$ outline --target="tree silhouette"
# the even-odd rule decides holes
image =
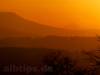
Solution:
[[[93,61],[94,62],[94,65],[91,66],[94,68],[92,70],[90,70],[91,71],[91,75],[96,75],[98,73],[98,71],[100,71],[100,56],[97,56],[96,53],[99,53],[100,52],[100,50],[97,49],[97,50],[95,50],[95,52],[94,51],[86,52],[85,51],[83,53],[88,56],[89,58],[88,60]],[[100,73],[100,72],[99,72]]]
[[[44,75],[86,75],[90,75],[85,73],[87,72],[85,70],[81,70],[77,68],[76,70],[75,66],[75,62],[68,56],[64,56],[62,53],[63,52],[58,51],[56,52],[54,52],[49,54],[45,56],[43,60],[43,64],[48,66],[52,67],[52,72],[45,72]]]

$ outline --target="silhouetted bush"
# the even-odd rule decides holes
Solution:
[[[90,71],[87,71],[91,73],[90,75],[98,75],[98,72],[100,75],[100,56],[97,56],[96,53],[97,51],[97,53],[100,52],[100,51],[96,50],[95,51],[85,52],[86,51],[82,52],[90,58],[87,60],[93,61],[91,63],[95,64],[90,66],[92,66],[92,70],[91,68]]]
[[[44,75],[91,75],[93,74],[89,74],[89,72],[85,70],[79,69],[76,67],[75,62],[76,61],[74,61],[68,56],[64,56],[62,52],[60,51],[56,51],[58,52],[53,52],[49,54],[46,55],[43,59],[43,64],[48,66],[49,67],[53,68],[52,69],[52,70],[50,73],[49,71],[44,73]]]

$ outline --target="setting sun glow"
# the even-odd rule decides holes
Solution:
[[[0,11],[4,11],[15,12],[21,16],[27,19],[43,24],[52,26],[57,27],[62,27],[68,29],[68,28],[71,29],[100,29],[100,0],[1,0],[0,3]]]

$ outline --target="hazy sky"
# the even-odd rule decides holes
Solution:
[[[78,29],[85,29],[90,28],[94,29],[95,28],[99,28],[100,30],[100,0],[0,0],[0,11],[8,11],[15,12],[27,19],[29,19],[43,24],[59,27]]]

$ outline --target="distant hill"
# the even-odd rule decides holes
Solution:
[[[98,48],[99,42],[98,42],[96,37],[61,37],[53,36],[49,36],[44,38],[33,39],[32,43],[33,47],[38,48],[49,48],[58,49],[73,50],[73,51],[76,50],[92,50]]]
[[[65,29],[52,27],[47,25],[43,25],[35,22],[34,21],[30,21],[26,19],[23,18],[15,13],[9,12],[0,12],[0,38],[4,37],[8,38],[9,37],[31,37],[35,38],[39,37],[52,36],[94,36],[100,32],[100,30],[91,29],[89,30],[90,29],[86,30],[76,30],[78,29],[71,30],[67,28]]]
[[[8,12],[0,12],[0,37],[39,37],[51,35],[56,35],[65,36],[67,34],[65,30],[58,28],[56,28],[40,24],[39,24],[35,22],[30,21],[23,18],[14,13]]]
[[[72,30],[66,29],[66,30],[59,28],[52,27],[45,25],[39,24],[35,22],[27,20],[21,17],[14,13],[8,12],[0,12],[0,46],[16,46],[27,47],[32,46],[30,47],[45,48],[59,48],[59,49],[61,48],[66,49],[71,48],[72,50],[72,47],[78,49],[80,47],[84,48],[88,46],[93,47],[97,44],[96,39],[95,37],[88,37],[90,38],[86,37],[87,38],[82,37],[83,36],[91,36],[89,35],[95,36],[97,31],[100,32],[97,30]],[[68,36],[81,36],[81,37],[74,37],[74,41],[72,38],[70,41]]]
[[[96,37],[65,37],[51,36],[46,36],[48,37],[38,38],[32,38],[34,39],[30,38],[12,38],[0,39],[0,47],[15,47],[30,48],[40,48],[55,49],[60,49],[69,50],[70,52],[70,50],[74,51],[79,50],[92,50],[98,48],[99,44],[99,42],[98,42]]]

